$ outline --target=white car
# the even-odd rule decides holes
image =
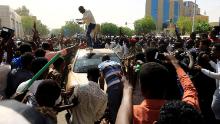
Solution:
[[[87,75],[87,71],[89,68],[98,67],[98,65],[103,61],[101,61],[103,56],[107,54],[108,55],[109,55],[111,60],[115,61],[120,63],[121,61],[120,59],[113,50],[107,49],[93,49],[92,51],[84,49],[79,49],[76,54],[76,55],[73,60],[72,67],[74,82],[70,82],[73,84],[68,84],[67,87],[67,89],[75,85],[79,84],[88,83]]]

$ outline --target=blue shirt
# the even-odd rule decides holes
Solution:
[[[109,87],[116,84],[120,83],[120,80],[118,76],[116,75],[119,73],[121,73],[121,68],[120,63],[115,62],[115,61],[114,61],[109,60],[105,61],[99,64],[98,67],[103,74],[105,78],[107,85],[107,87]]]

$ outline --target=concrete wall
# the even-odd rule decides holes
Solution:
[[[21,20],[21,17],[12,9],[8,6],[4,5],[0,5],[0,28],[3,27],[7,27],[15,30],[15,36],[18,37],[23,37],[24,33],[23,32]]]

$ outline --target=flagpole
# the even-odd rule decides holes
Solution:
[[[196,0],[195,0],[194,7],[193,18],[192,31],[193,33],[194,31],[195,25],[195,21],[196,9]]]

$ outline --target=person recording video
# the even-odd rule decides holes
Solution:
[[[76,23],[81,24],[86,24],[87,26],[86,37],[87,35],[87,45],[89,49],[92,49],[93,47],[93,43],[94,45],[93,39],[90,34],[91,34],[91,32],[95,29],[96,25],[95,19],[91,11],[89,10],[84,10],[86,9],[82,6],[80,6],[79,9],[80,13],[84,14],[83,15],[83,18],[81,19],[76,19],[79,21]]]
[[[14,35],[14,30],[9,28],[4,27],[1,29],[0,36],[2,39],[2,41],[0,43],[0,63],[1,63],[3,58],[4,52],[7,52],[7,58],[4,59],[6,59],[6,63],[10,63],[13,57],[13,52],[15,48],[16,50],[16,46],[13,39]]]

